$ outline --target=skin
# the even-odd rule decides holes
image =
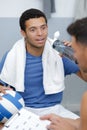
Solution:
[[[40,117],[40,119],[45,120],[49,120],[51,122],[50,125],[47,126],[47,129],[52,130],[50,129],[55,130],[76,130],[77,126],[76,122],[79,123],[79,120],[75,120],[75,122],[73,119],[63,118],[54,114],[48,114],[50,115],[46,115],[42,117]]]
[[[26,40],[25,42],[26,44],[26,48],[29,53],[35,56],[40,56],[42,54],[44,47],[47,37],[48,33],[48,28],[44,18],[42,17],[38,18],[35,18],[28,20],[25,22],[26,28],[26,30],[25,31],[21,30],[21,33]]]
[[[4,124],[0,123],[0,130],[2,130]]]
[[[51,130],[51,129],[54,130],[87,130],[87,93],[86,91],[83,95],[81,103],[80,118],[75,120],[73,119],[69,119],[60,117],[56,115],[52,114],[47,115],[40,117],[40,119],[45,120],[49,120],[51,121],[50,125],[47,126],[47,128]],[[72,36],[72,43],[71,45],[74,51],[74,55],[78,62],[78,64],[81,69],[81,71],[82,69],[84,73],[87,73],[87,46],[84,45],[80,43],[78,43],[78,40],[77,42],[74,36]]]
[[[77,59],[79,67],[84,71],[82,72],[86,72],[87,74],[87,46],[86,46],[82,44],[78,41],[76,41],[75,37],[72,37],[72,45],[71,45],[74,51],[74,57]]]
[[[85,72],[87,73],[87,46],[80,43],[81,42],[78,43],[75,38],[76,37],[72,37],[72,47],[74,50],[74,55],[78,61],[78,64],[81,69]],[[80,113],[81,117],[81,122],[78,129],[81,130],[87,130],[87,92],[85,92],[82,98],[81,107],[81,115]]]
[[[83,96],[82,98],[81,109],[81,123],[79,127],[80,130],[87,130],[87,91],[86,91]]]

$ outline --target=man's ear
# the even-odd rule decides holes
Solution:
[[[22,36],[25,37],[26,37],[26,34],[24,30],[20,30]]]

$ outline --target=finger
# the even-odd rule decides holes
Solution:
[[[41,116],[40,119],[43,120],[50,120],[51,116],[49,115],[44,115],[46,116]]]
[[[39,118],[42,120],[50,120],[51,121],[54,115],[55,114],[50,114],[42,116]]]
[[[68,41],[64,41],[64,45],[69,46],[71,46],[72,42]]]
[[[0,100],[2,100],[2,97],[0,95]]]
[[[2,86],[1,88],[0,86],[0,93],[6,94],[6,90],[10,90],[11,88],[10,87],[6,87]]]
[[[50,130],[60,130],[60,128],[54,124],[51,124],[47,126],[47,129]]]

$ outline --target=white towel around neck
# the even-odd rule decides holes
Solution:
[[[45,94],[52,94],[57,93],[63,91],[65,87],[64,84],[64,71],[63,67],[62,58],[59,56],[57,51],[52,48],[51,43],[52,41],[48,38],[45,45],[42,57],[43,71],[43,83]],[[8,53],[2,70],[0,75],[0,79],[10,85],[15,87],[16,90],[19,91],[23,92],[24,90],[24,74],[25,68],[26,56],[26,52],[24,39],[20,39],[22,40],[17,41],[12,48]]]

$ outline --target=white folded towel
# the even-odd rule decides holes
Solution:
[[[48,38],[46,42],[42,57],[43,71],[43,82],[44,86],[45,94],[51,94],[59,92],[63,90],[64,90],[65,86],[64,85],[64,71],[63,67],[62,58],[58,55],[57,51],[54,50],[51,45],[52,41]],[[24,74],[26,58],[26,52],[24,39],[20,39],[22,40],[17,41],[7,55],[3,68],[0,75],[0,79],[10,85],[15,87],[16,90],[19,91],[23,92],[24,90]]]

